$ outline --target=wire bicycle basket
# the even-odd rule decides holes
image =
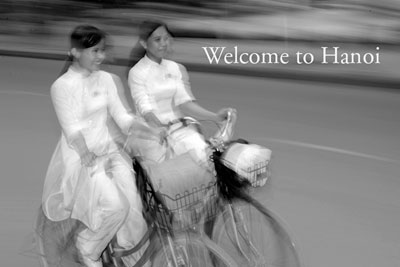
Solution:
[[[269,159],[265,161],[259,162],[255,164],[251,167],[247,168],[247,170],[237,170],[238,174],[247,179],[248,179],[253,187],[260,187],[264,185],[271,176],[270,163]]]
[[[239,176],[244,179],[248,180],[253,187],[259,187],[265,185],[266,181],[271,177],[270,163],[271,157],[271,151],[267,148],[254,144],[236,142],[228,146],[227,150],[222,154],[221,159],[222,163],[226,166],[231,169]]]
[[[140,162],[136,161],[133,165],[137,177],[136,181],[138,190],[140,192],[143,205],[143,209],[146,220],[150,223],[157,223],[158,227],[165,230],[183,230],[194,225],[199,223],[203,215],[205,221],[211,220],[216,215],[217,209],[216,205],[217,193],[217,185],[215,179],[208,182],[194,185],[174,195],[167,194],[161,190],[155,190],[151,178],[146,170],[142,166]]]
[[[203,216],[205,223],[215,217],[217,212],[216,200],[217,196],[217,189],[215,181],[208,184],[202,184],[197,187],[194,187],[181,193],[177,194],[173,197],[166,194],[160,193],[162,203],[158,203],[157,201],[150,201],[148,204],[150,209],[155,213],[158,226],[164,229],[172,229],[175,231],[184,230],[198,224]],[[149,199],[156,199],[153,197],[149,196]]]

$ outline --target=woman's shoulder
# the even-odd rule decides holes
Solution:
[[[187,71],[186,67],[182,64],[172,60],[165,59],[164,62],[164,63],[167,67],[169,69],[174,72],[183,76],[183,75],[187,75]]]
[[[169,59],[164,59],[163,62],[163,64],[169,68],[169,69],[182,72],[182,71],[186,71],[186,67],[182,64],[173,60]]]
[[[141,77],[145,77],[149,72],[150,74],[151,66],[151,65],[142,58],[142,59],[137,62],[129,71],[129,76]]]
[[[117,85],[122,84],[121,78],[116,74],[111,72],[100,70],[98,72],[99,78],[103,84],[110,85],[119,86]]]
[[[110,72],[102,71],[103,72],[102,74],[104,78],[108,80],[108,82],[110,82],[114,85],[118,87],[118,86],[122,86],[122,81],[121,77],[114,73]]]
[[[51,91],[58,91],[63,90],[63,91],[67,90],[72,87],[74,81],[73,80],[70,76],[68,72],[60,76],[52,83],[51,87]]]
[[[180,64],[173,60],[169,59],[163,59],[163,64],[169,67],[177,68]]]
[[[100,78],[111,79],[115,76],[118,76],[115,74],[107,71],[101,70],[100,71],[99,69],[98,74]]]

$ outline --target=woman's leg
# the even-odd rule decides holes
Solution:
[[[202,166],[209,168],[208,153],[208,146],[203,137],[200,133],[191,128],[185,128],[176,132],[172,136],[173,142],[171,142],[174,152],[178,155],[183,154],[187,152],[190,152],[194,159]]]
[[[117,187],[122,193],[124,197],[129,204],[129,210],[125,221],[116,234],[117,238],[117,242],[119,246],[128,249],[134,247],[141,239],[147,230],[147,225],[142,215],[142,204],[140,196],[136,186],[134,173],[130,159],[124,158],[120,155],[116,155],[111,159],[112,163],[112,174],[113,180]],[[124,262],[130,266],[134,265],[141,256],[145,248],[145,247],[137,253],[123,258]]]
[[[101,265],[100,257],[102,252],[114,236],[125,220],[129,211],[129,204],[125,198],[121,194],[114,181],[103,172],[89,178],[91,179],[95,179],[95,193],[97,196],[98,202],[95,209],[89,212],[93,212],[92,217],[92,228],[86,228],[77,235],[76,245],[81,254],[83,260],[86,265],[96,267]]]

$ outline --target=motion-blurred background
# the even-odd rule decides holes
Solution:
[[[129,35],[133,34],[131,27],[143,18],[154,17],[164,19],[173,25],[179,37],[232,37],[266,39],[347,41],[396,43],[400,39],[398,18],[400,9],[400,2],[396,0],[383,0],[379,1],[367,0],[195,0],[168,0],[160,1],[148,0],[142,1],[132,0],[4,0],[0,4],[1,18],[1,26],[0,31],[1,35],[22,36],[34,36],[38,37],[59,35],[69,30],[69,26],[75,23],[87,22],[99,24],[114,34]]]
[[[206,46],[238,46],[242,51],[253,52],[287,52],[293,55],[297,51],[309,52],[318,57],[321,46],[340,46],[341,52],[376,53],[376,47],[380,48],[381,64],[360,64],[328,66],[319,67],[317,63],[309,66],[283,66],[279,65],[235,66],[244,72],[258,70],[257,74],[263,76],[316,80],[352,82],[359,82],[371,85],[378,80],[379,86],[397,87],[396,63],[399,59],[396,52],[400,41],[400,1],[396,0],[216,0],[167,0],[161,1],[111,0],[2,0],[0,4],[0,49],[2,54],[17,53],[23,51],[35,56],[34,52],[46,53],[50,57],[64,57],[68,48],[68,36],[74,25],[82,23],[91,23],[105,30],[112,36],[113,46],[111,56],[116,64],[122,64],[127,60],[129,53],[137,38],[136,24],[147,17],[161,19],[168,23],[176,37],[173,58],[187,64],[194,70],[200,69],[213,71],[201,47]],[[321,62],[316,59],[315,63]]]

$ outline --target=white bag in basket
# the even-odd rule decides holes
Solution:
[[[225,165],[236,172],[242,177],[249,180],[254,187],[264,186],[270,175],[269,164],[271,157],[271,150],[267,148],[254,144],[248,144],[234,143],[223,153],[222,159]]]

